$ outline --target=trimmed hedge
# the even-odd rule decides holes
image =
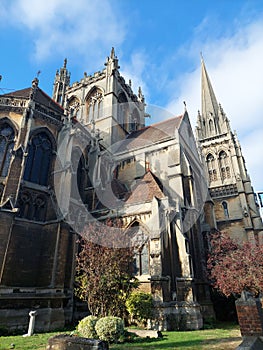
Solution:
[[[124,335],[124,323],[122,319],[118,317],[108,316],[107,317],[103,317],[98,320],[95,326],[95,329],[97,333],[98,338],[101,340],[106,341],[110,343],[117,343]]]
[[[98,320],[98,319],[96,316],[90,315],[81,320],[78,325],[77,327],[77,331],[80,335],[81,336],[87,338],[98,339],[98,336],[95,329],[96,324]]]

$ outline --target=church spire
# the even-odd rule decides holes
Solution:
[[[199,140],[216,136],[226,132],[230,131],[230,126],[222,107],[217,101],[211,82],[208,75],[204,61],[201,55],[201,112],[202,113],[198,112],[197,129],[197,136]]]
[[[214,91],[207,72],[203,58],[201,58],[201,83],[202,103],[202,109],[201,113],[204,118],[208,118],[211,116],[217,116],[219,107],[218,104]]]

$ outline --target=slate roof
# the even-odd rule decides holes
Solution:
[[[58,113],[63,113],[63,108],[50,97],[41,89],[37,87],[34,99],[34,101],[55,111]],[[29,99],[32,89],[30,86],[29,88],[27,88],[8,93],[2,95],[0,96],[8,97],[12,98],[12,97],[16,98],[20,98]]]
[[[138,148],[145,147],[173,138],[175,133],[176,128],[179,128],[182,120],[183,119],[183,115],[175,117],[169,119],[143,128],[128,135],[118,148],[117,152],[129,151],[134,150]]]
[[[134,187],[132,191],[129,195],[125,202],[127,204],[135,204],[139,203],[152,201],[153,197],[155,197],[159,199],[166,197],[165,196],[162,190],[162,186],[160,180],[149,170],[143,177],[142,179],[137,180],[137,182]]]

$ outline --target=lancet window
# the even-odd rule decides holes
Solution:
[[[147,242],[138,249],[135,256],[136,274],[139,275],[145,275],[149,274],[149,247],[148,242]]]
[[[80,109],[80,101],[75,97],[73,97],[69,102],[68,107],[71,117],[77,117],[77,118],[79,117]]]
[[[228,203],[225,201],[223,201],[222,204],[223,209],[225,218],[229,218],[229,216]]]
[[[126,96],[123,92],[119,94],[118,99],[118,120],[120,124],[126,130],[130,129],[129,128],[129,106],[128,101]]]
[[[214,157],[211,153],[207,155],[206,160],[208,172],[209,177],[209,181],[210,183],[217,180],[217,177],[216,162]]]
[[[131,131],[135,131],[138,130],[139,124],[139,115],[137,110],[135,108],[134,110],[131,117],[131,125],[130,129]]]
[[[97,89],[95,89],[89,96],[87,100],[87,117],[89,122],[99,119],[103,116],[103,94],[101,90]]]
[[[134,271],[135,275],[139,276],[142,275],[148,275],[149,273],[149,246],[148,237],[141,228],[139,222],[135,222],[128,228],[128,233],[132,240],[135,247],[134,262]]]
[[[48,183],[48,178],[51,164],[52,156],[52,144],[50,139],[45,132],[41,132],[32,137],[29,145],[27,158],[25,170],[24,175],[24,180],[32,182],[37,184],[46,186]]]
[[[219,153],[219,161],[221,174],[222,180],[223,180],[227,179],[231,177],[230,171],[229,158],[224,150]]]
[[[71,197],[77,199],[81,198],[83,202],[84,200],[85,182],[86,178],[85,163],[84,157],[81,153],[80,149],[76,148],[75,148],[72,153],[71,159],[72,169],[71,190]]]
[[[20,193],[19,202],[19,206],[20,208],[19,213],[19,217],[24,218],[29,220],[40,221],[45,221],[47,205],[47,200],[45,196],[41,194],[31,193],[28,191],[24,191]]]
[[[12,155],[12,150],[13,152],[15,134],[13,129],[8,123],[4,123],[0,128],[0,176],[5,177],[7,176],[9,168]]]

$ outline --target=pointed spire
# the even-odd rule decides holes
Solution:
[[[55,101],[63,106],[66,101],[65,102],[65,97],[66,89],[70,84],[70,74],[66,68],[67,64],[67,59],[65,58],[64,60],[63,67],[60,68],[60,70],[57,70],[56,73],[53,86],[53,97],[52,97]]]
[[[115,55],[115,51],[114,47],[112,47],[110,57],[112,59],[116,58]]]
[[[202,105],[202,115],[204,119],[209,118],[209,116],[214,116],[215,118],[218,114],[219,107],[218,104],[213,88],[206,70],[205,64],[202,55],[201,57],[201,75]]]
[[[221,105],[217,101],[212,85],[207,72],[203,57],[201,52],[201,115],[198,111],[198,119],[197,121],[199,130],[198,139],[204,139],[230,131],[229,121],[228,121]]]

